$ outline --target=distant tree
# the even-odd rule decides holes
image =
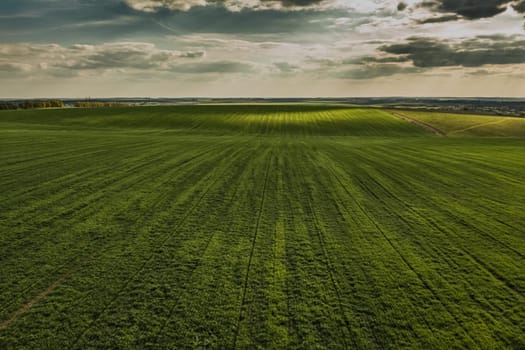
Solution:
[[[73,104],[75,106],[73,107],[84,108],[94,108],[115,107],[120,107],[127,106],[129,105],[124,103],[118,102],[105,102],[85,101],[78,101]]]

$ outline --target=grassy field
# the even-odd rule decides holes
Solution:
[[[503,137],[525,137],[525,118],[513,117],[504,117],[480,115],[457,114],[411,111],[392,111],[393,114],[402,119],[415,122],[437,134],[452,136],[480,136]]]
[[[525,341],[525,137],[478,137],[450,126],[452,115],[416,114],[420,119],[438,126],[455,137],[436,136],[430,129],[380,110],[310,106],[207,106],[45,110],[0,112],[0,349],[128,349],[132,348],[301,349],[524,349]],[[482,135],[501,135],[500,129]],[[506,135],[517,136],[511,127]],[[472,124],[461,122],[463,130]]]

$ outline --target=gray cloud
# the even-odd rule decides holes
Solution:
[[[281,2],[284,6],[290,7],[291,6],[302,7],[316,5],[321,3],[326,0],[263,0],[263,2],[266,1],[277,1]]]
[[[399,63],[411,61],[407,57],[403,56],[363,56],[361,57],[344,60],[341,62],[344,64],[357,64],[359,65],[373,63]]]
[[[201,62],[195,63],[187,63],[175,65],[169,69],[173,72],[194,74],[213,73],[249,73],[254,71],[254,66],[248,63],[233,61],[226,60],[224,61]]]
[[[200,58],[205,56],[205,52],[203,51],[188,51],[186,52],[182,52],[180,55],[180,57],[189,58]]]
[[[205,51],[183,51],[159,49],[155,45],[146,43],[123,42],[98,45],[72,45],[67,47],[55,44],[42,45],[36,44],[6,44],[0,45],[0,70],[7,71],[14,73],[21,72],[28,72],[53,75],[58,76],[77,75],[90,72],[111,71],[123,71],[127,70],[136,71],[145,70],[153,72],[160,71],[192,71],[186,66],[188,60],[192,61],[200,59],[205,56]],[[224,63],[215,64],[216,70],[233,71],[232,66]],[[214,70],[206,62],[201,70],[206,72]],[[198,72],[198,68],[192,70]]]
[[[379,64],[375,65],[370,65],[348,70],[334,74],[336,78],[343,79],[364,80],[392,76],[398,74],[405,74],[418,73],[422,71],[422,69],[415,67],[408,67],[395,64]]]
[[[150,11],[133,9],[121,0],[57,0],[49,1],[37,6],[34,0],[0,0],[0,31],[3,43],[34,42],[44,43],[55,42],[65,45],[69,45],[80,42],[87,42],[95,44],[111,41],[135,40],[140,41],[157,41],[167,35],[181,35],[201,33],[207,34],[212,33],[243,35],[279,35],[291,33],[299,33],[305,36],[311,33],[321,33],[329,30],[335,18],[339,18],[342,14],[341,10],[327,8],[319,9],[317,5],[297,7],[294,2],[279,2],[278,6],[257,10],[253,8],[244,8],[234,11],[224,6],[194,6],[185,11],[172,10],[168,7],[157,7]],[[163,5],[158,0],[152,0],[156,4]],[[318,6],[325,6],[323,1]]]
[[[492,17],[500,13],[505,11],[508,5],[513,0],[433,0],[426,0],[419,5],[421,6],[436,11],[448,13],[454,13],[462,16],[468,19],[477,19],[481,18]]]
[[[425,0],[418,4],[418,7],[425,8],[438,13],[444,13],[449,15],[435,17],[417,21],[420,23],[433,23],[450,21],[454,21],[463,18],[470,20],[493,17],[505,11],[510,6],[516,11],[520,13],[525,13],[525,0],[515,1],[517,0]]]
[[[404,11],[408,6],[407,4],[403,2],[399,2],[397,6],[397,10],[400,11]]]
[[[420,24],[439,23],[452,21],[456,21],[460,19],[461,19],[461,17],[457,15],[444,15],[446,16],[432,17],[421,20],[416,21]]]
[[[494,65],[517,64],[525,63],[525,38],[498,36],[478,36],[478,37],[461,41],[455,41],[426,38],[409,38],[407,42],[399,44],[391,44],[380,47],[380,51],[393,55],[397,55],[413,62],[414,66],[419,67],[448,67],[452,66],[475,67],[480,67],[486,65]]]
[[[292,73],[294,73],[300,71],[301,68],[299,66],[291,64],[287,62],[276,62],[272,64],[274,65],[274,67],[278,69],[279,72],[287,74]]]
[[[520,13],[525,13],[525,0],[522,0],[513,5],[514,10]]]
[[[125,3],[135,10],[147,12],[155,12],[164,10],[181,11],[186,11],[194,7],[214,6],[223,7],[232,11],[239,11],[245,9],[256,10],[279,9],[297,9],[313,7],[320,5],[324,2],[329,2],[326,0],[124,0]]]

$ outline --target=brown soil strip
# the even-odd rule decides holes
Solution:
[[[61,277],[47,288],[25,304],[19,309],[8,319],[0,323],[0,331],[6,328],[13,322],[16,320],[40,301],[49,294],[65,280],[69,275],[69,273],[67,273]]]

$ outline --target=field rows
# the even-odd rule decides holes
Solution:
[[[317,136],[337,135],[342,136],[379,136],[424,135],[430,133],[414,125],[406,122],[385,111],[365,109],[344,109],[340,107],[306,106],[283,105],[279,106],[267,105],[254,106],[232,105],[205,106],[135,107],[131,114],[129,108],[41,110],[23,110],[0,114],[2,121],[12,129],[17,131],[29,128],[55,130],[78,128],[88,130],[106,130],[110,128],[129,133],[157,133],[161,131],[172,134],[193,135],[230,135]]]
[[[525,239],[525,166],[524,139],[500,139],[424,137],[288,137],[289,133],[264,137],[253,135],[175,135],[165,131],[67,130],[27,128],[22,132],[12,132],[11,121],[0,132],[0,190],[4,199],[0,202],[0,348],[230,348],[375,349],[398,348],[525,348]]]

